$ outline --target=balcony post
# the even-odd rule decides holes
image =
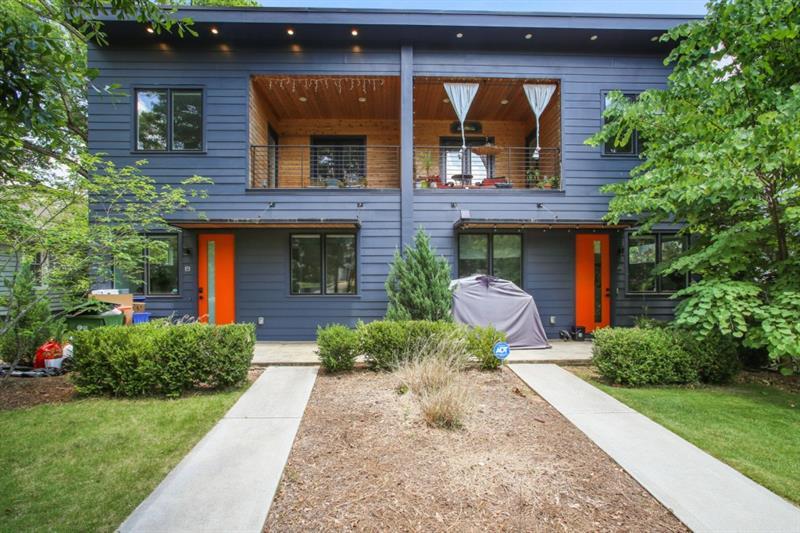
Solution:
[[[413,47],[408,44],[403,44],[400,51],[400,196],[401,218],[400,222],[401,236],[401,247],[412,242],[413,238],[413,203],[414,199],[413,192],[413,77]]]

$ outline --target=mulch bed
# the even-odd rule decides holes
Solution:
[[[32,378],[0,377],[0,410],[23,408],[45,403],[60,403],[70,401],[77,395],[68,375],[61,376]]]
[[[497,372],[470,371],[469,381],[474,391],[475,405],[462,430],[431,429],[423,423],[412,395],[396,393],[396,380],[392,375],[362,371],[341,376],[319,375],[267,521],[265,531],[523,531],[687,531],[683,525],[603,452],[507,369]]]

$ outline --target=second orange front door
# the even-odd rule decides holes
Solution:
[[[576,326],[584,326],[587,332],[610,325],[610,275],[609,234],[577,234],[575,262],[576,266]]]
[[[235,279],[234,256],[234,234],[199,234],[198,240],[198,316],[201,321],[213,324],[227,324],[235,321]]]

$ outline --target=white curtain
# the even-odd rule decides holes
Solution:
[[[462,145],[462,153],[466,150],[466,146],[464,128],[464,123],[469,109],[479,87],[478,83],[444,83],[445,90],[460,122],[461,127]]]
[[[533,157],[538,159],[541,147],[539,142],[540,138],[540,125],[539,123],[540,117],[546,108],[550,100],[556,89],[556,85],[546,84],[524,84],[524,90],[532,110],[536,119],[536,146]]]

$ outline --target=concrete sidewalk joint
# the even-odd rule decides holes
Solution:
[[[318,367],[271,367],[266,370],[226,414],[134,511],[118,529],[124,532],[249,532],[256,533],[262,530],[297,432],[317,374]]]
[[[695,532],[800,532],[800,509],[673,433],[569,372],[555,365],[529,364],[511,364],[510,369],[595,443],[686,525]]]

